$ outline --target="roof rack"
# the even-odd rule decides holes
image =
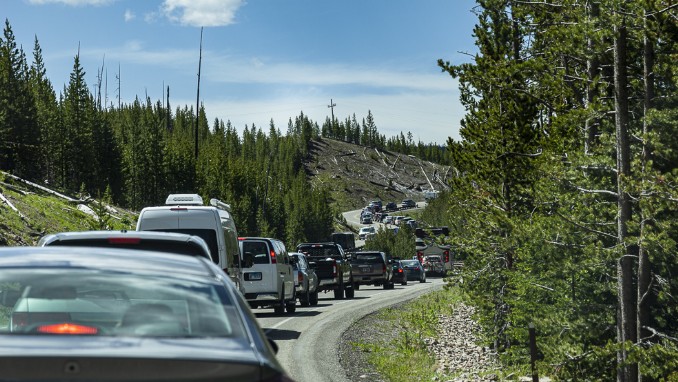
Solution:
[[[196,205],[198,206],[203,205],[203,199],[197,194],[170,194],[167,198],[165,204],[168,205]]]

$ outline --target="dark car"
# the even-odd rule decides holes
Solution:
[[[124,250],[98,247],[10,247],[0,248],[0,366],[3,380],[23,381],[110,380],[122,381],[159,380],[243,380],[253,381],[289,380],[275,356],[275,345],[268,340],[233,282],[216,264],[206,258],[150,251]]]
[[[407,273],[407,280],[417,280],[422,283],[426,282],[426,274],[424,269],[421,263],[415,259],[410,260],[401,260],[402,265]]]
[[[394,202],[388,202],[385,207],[385,210],[388,211],[397,210],[397,204]]]
[[[402,207],[405,208],[413,208],[417,207],[417,205],[415,201],[411,199],[406,199],[402,201]]]
[[[82,231],[64,232],[46,235],[39,240],[38,246],[74,246],[103,247],[168,252],[211,259],[216,263],[218,259],[212,257],[208,245],[201,237],[182,233],[147,231]]]
[[[407,285],[408,280],[407,277],[407,270],[403,268],[401,261],[397,260],[394,260],[392,267],[393,278],[392,279],[394,283],[399,283],[402,285]]]

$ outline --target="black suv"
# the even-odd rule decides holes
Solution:
[[[402,201],[402,207],[405,208],[414,208],[417,206],[416,202],[411,199],[406,199]]]

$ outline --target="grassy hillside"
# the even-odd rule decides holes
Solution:
[[[406,198],[423,201],[422,190],[430,188],[430,182],[438,189],[443,189],[441,179],[450,172],[449,166],[440,166],[405,155],[383,151],[329,139],[312,142],[311,159],[305,163],[307,174],[314,184],[321,184],[329,189],[333,198],[332,205],[337,211],[358,209],[375,199],[398,202]],[[96,211],[107,221],[107,225],[113,229],[126,229],[131,230],[135,228],[137,212],[113,206],[105,209],[94,199],[77,195],[65,195],[44,185],[32,184],[0,171],[0,246],[35,245],[41,236],[54,232],[99,229],[102,225],[96,216]]]

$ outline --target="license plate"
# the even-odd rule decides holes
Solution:
[[[260,272],[252,272],[244,274],[246,275],[245,279],[248,281],[257,281],[262,280],[262,273]]]
[[[371,267],[362,267],[360,268],[363,273],[370,273],[371,271]]]

